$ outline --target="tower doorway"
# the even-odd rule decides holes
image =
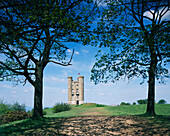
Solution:
[[[76,105],[79,105],[79,101],[76,101]]]

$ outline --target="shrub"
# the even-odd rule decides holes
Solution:
[[[148,102],[148,100],[146,99],[139,99],[141,100],[137,100],[138,104],[147,104]]]
[[[132,105],[136,105],[136,101],[135,103],[134,101]]]
[[[45,107],[44,109],[49,109],[49,107]]]
[[[121,102],[120,106],[121,105],[132,105],[129,103]]]
[[[21,105],[17,102],[16,102],[13,104],[9,104],[5,102],[2,100],[0,100],[0,115],[3,115],[11,111],[26,111],[25,104],[21,104]]]
[[[96,107],[105,107],[105,105],[100,104],[96,104]]]
[[[53,105],[52,112],[55,113],[62,112],[63,111],[67,111],[71,109],[70,105],[69,105],[65,103],[57,103],[54,107]]]
[[[167,103],[164,99],[160,99],[162,100],[159,100],[158,104],[166,104]]]
[[[12,105],[11,106],[11,110],[14,111],[26,111],[25,104],[20,105],[18,102],[16,102]]]
[[[9,104],[8,104],[2,100],[0,100],[0,115],[3,115],[9,112],[10,111],[11,111],[10,107],[12,106]]]
[[[1,118],[0,116],[1,120],[0,124],[3,124],[15,121],[20,120],[26,119],[30,117],[30,114],[28,114],[24,111],[12,111],[8,112],[8,113],[1,116]]]

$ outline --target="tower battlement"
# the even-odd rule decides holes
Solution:
[[[67,77],[68,81],[68,104],[70,104],[79,105],[84,103],[84,76],[79,76],[77,79],[77,81],[73,81],[72,77]]]

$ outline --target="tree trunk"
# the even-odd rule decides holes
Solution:
[[[155,53],[154,52],[151,56],[151,61],[149,71],[149,76],[148,87],[149,85],[148,90],[148,101],[146,114],[151,115],[155,115],[155,73],[157,62],[157,58]]]
[[[43,70],[39,67],[37,67],[37,70],[35,76],[36,74],[35,87],[34,85],[35,90],[34,95],[34,108],[33,117],[34,119],[43,118],[43,108],[42,104],[43,92]]]

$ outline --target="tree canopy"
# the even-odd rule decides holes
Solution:
[[[167,102],[163,99],[162,99],[158,101],[158,104],[166,104]]]
[[[66,50],[69,48],[63,43],[70,41],[76,41],[78,33],[83,33],[88,28],[87,24],[90,14],[91,16],[90,10],[84,10],[88,8],[87,3],[83,9],[83,4],[80,5],[84,0],[71,2],[70,3],[61,1],[34,1],[24,0],[18,1],[14,0],[10,1],[6,0],[3,0],[0,5],[1,14],[0,15],[1,38],[0,43],[1,44],[0,53],[4,55],[4,60],[0,61],[1,75],[1,79],[5,78],[11,80],[20,80],[16,76],[20,75],[24,75],[29,82],[33,85],[35,69],[35,63],[42,61],[46,58],[46,62],[44,62],[43,67],[50,62],[65,66],[70,65],[72,57],[70,55],[70,61],[61,61],[66,59]],[[44,55],[48,55],[45,57]]]
[[[169,78],[169,72],[166,66],[170,60],[170,37],[169,32],[170,26],[170,22],[167,17],[167,13],[169,16],[169,2],[160,0],[155,1],[149,0],[106,0],[107,6],[103,11],[101,18],[97,25],[97,27],[94,31],[94,36],[90,38],[95,45],[96,42],[99,47],[107,47],[110,51],[107,53],[102,53],[101,49],[96,56],[97,60],[91,71],[92,73],[91,78],[96,84],[102,82],[107,83],[108,81],[115,82],[123,78],[131,79],[135,77],[141,77],[144,79],[143,82],[147,79],[149,84],[148,85],[148,106],[147,114],[154,114],[155,83],[155,79],[159,80],[162,84],[164,82],[164,78]]]

